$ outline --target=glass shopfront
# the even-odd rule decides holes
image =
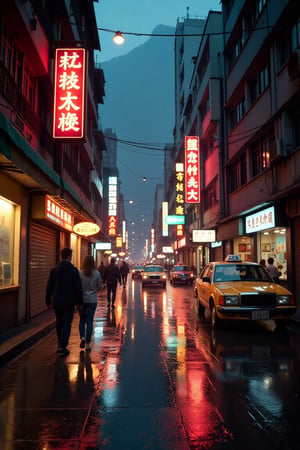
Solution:
[[[21,208],[4,198],[0,196],[0,288],[18,284],[18,272],[19,250],[20,209]]]
[[[274,263],[278,268],[281,273],[280,279],[285,280],[287,279],[287,265],[286,242],[286,232],[285,228],[273,228],[273,229],[262,231],[264,232],[259,233],[258,243],[260,239],[259,249],[260,259],[265,259],[266,263],[270,256],[274,259]]]

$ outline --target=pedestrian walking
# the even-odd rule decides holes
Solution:
[[[274,259],[271,257],[269,257],[267,261],[268,263],[266,269],[271,277],[272,277],[275,282],[275,283],[280,284],[279,276],[279,272],[277,268],[274,264]]]
[[[79,306],[83,303],[82,291],[82,287],[78,269],[71,263],[72,255],[72,248],[63,248],[61,251],[61,260],[56,267],[51,269],[46,289],[46,303],[48,307],[53,306],[56,317],[56,330],[58,341],[58,355],[65,356],[70,353],[67,347],[71,329],[75,306]]]
[[[120,268],[121,280],[122,280],[123,288],[125,288],[127,283],[127,279],[129,271],[128,265],[127,265],[125,261],[124,260]]]
[[[104,278],[103,280],[106,285],[107,293],[107,307],[110,308],[110,305],[114,308],[117,286],[117,284],[118,280],[121,286],[121,277],[119,268],[115,264],[115,260],[116,259],[112,258],[110,263],[106,268],[104,274]]]
[[[95,262],[93,256],[87,255],[84,259],[81,266],[80,275],[82,285],[83,299],[83,304],[79,310],[80,319],[79,324],[80,344],[80,348],[84,348],[87,350],[91,350],[90,342],[93,330],[93,322],[95,313],[97,306],[97,292],[101,291],[102,287],[102,283],[101,276],[98,270],[96,270]]]
[[[105,269],[106,268],[103,261],[102,260],[98,268],[99,274],[100,272],[102,283],[103,281],[103,280]]]

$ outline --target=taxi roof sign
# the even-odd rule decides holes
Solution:
[[[230,254],[226,256],[225,261],[228,262],[242,262],[242,260],[239,255],[231,254]]]

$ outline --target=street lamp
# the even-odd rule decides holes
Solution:
[[[122,45],[125,41],[125,39],[120,31],[117,31],[114,36],[113,38],[113,42],[118,45]]]

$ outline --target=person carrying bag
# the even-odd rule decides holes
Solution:
[[[90,342],[93,330],[93,322],[94,316],[97,306],[97,292],[101,291],[102,287],[102,282],[100,274],[96,269],[94,259],[91,255],[87,255],[83,260],[80,272],[80,276],[82,285],[83,299],[83,304],[79,311],[80,319],[79,324],[80,344],[80,348],[84,348],[87,350],[91,350]]]

